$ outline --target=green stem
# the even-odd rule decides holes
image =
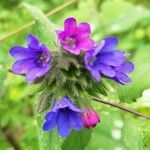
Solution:
[[[30,27],[35,24],[35,21],[32,21],[28,23],[20,27],[19,27],[15,30],[7,34],[1,38],[0,37],[0,42],[1,42],[7,39],[8,38],[9,38],[18,33]],[[52,10],[47,13],[46,16],[50,16],[54,14],[67,7],[71,5],[72,4],[76,3],[78,0],[71,0],[73,1],[69,1],[63,4],[58,6]]]

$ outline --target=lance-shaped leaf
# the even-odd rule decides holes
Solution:
[[[29,10],[32,15],[36,20],[36,25],[37,33],[41,42],[47,45],[50,49],[51,50],[55,50],[56,48],[56,36],[54,28],[54,25],[46,16],[40,9],[34,6],[32,6],[26,3],[23,3],[23,7],[24,6]]]

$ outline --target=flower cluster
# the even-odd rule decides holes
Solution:
[[[102,77],[111,79],[121,84],[125,84],[131,81],[128,75],[130,73],[134,70],[134,65],[130,62],[126,60],[126,56],[125,51],[117,50],[118,40],[116,37],[112,36],[105,37],[99,44],[95,45],[95,42],[90,38],[91,31],[90,26],[87,22],[83,22],[78,25],[76,19],[72,18],[69,18],[64,21],[64,30],[56,30],[56,34],[58,38],[58,43],[57,43],[60,48],[61,53],[57,57],[57,58],[62,55],[67,54],[72,57],[80,59],[80,67],[89,72],[89,77],[91,74],[91,81],[97,81],[94,83],[98,83]],[[45,121],[43,125],[43,131],[52,131],[56,126],[60,136],[66,137],[66,136],[70,135],[70,131],[73,129],[77,131],[82,130],[83,126],[87,128],[92,128],[96,126],[96,124],[100,122],[100,118],[97,112],[94,110],[83,105],[83,109],[76,106],[74,102],[67,95],[62,97],[61,101],[55,100],[52,107],[45,117]],[[37,37],[31,34],[29,34],[26,41],[27,43],[27,47],[15,46],[10,49],[10,53],[16,60],[12,67],[12,71],[16,74],[24,74],[26,82],[32,83],[41,77],[43,81],[47,75],[52,71],[53,66],[52,59],[53,53],[51,53],[49,48],[46,47],[46,45],[40,43]],[[55,60],[55,54],[53,58]],[[76,56],[80,55],[80,57]],[[54,61],[57,62],[57,60]]]

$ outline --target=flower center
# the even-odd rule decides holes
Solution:
[[[73,38],[68,38],[66,41],[67,46],[70,47],[74,47],[76,42],[77,41]]]
[[[41,63],[44,63],[46,61],[47,57],[45,55],[41,54],[41,56],[40,54],[38,58]]]

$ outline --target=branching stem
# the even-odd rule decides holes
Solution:
[[[143,118],[149,120],[150,120],[150,116],[146,116],[138,112],[136,112],[136,111],[126,107],[119,104],[108,101],[103,100],[99,98],[93,98],[94,101],[108,105],[112,106],[113,107],[117,108],[130,113]]]

